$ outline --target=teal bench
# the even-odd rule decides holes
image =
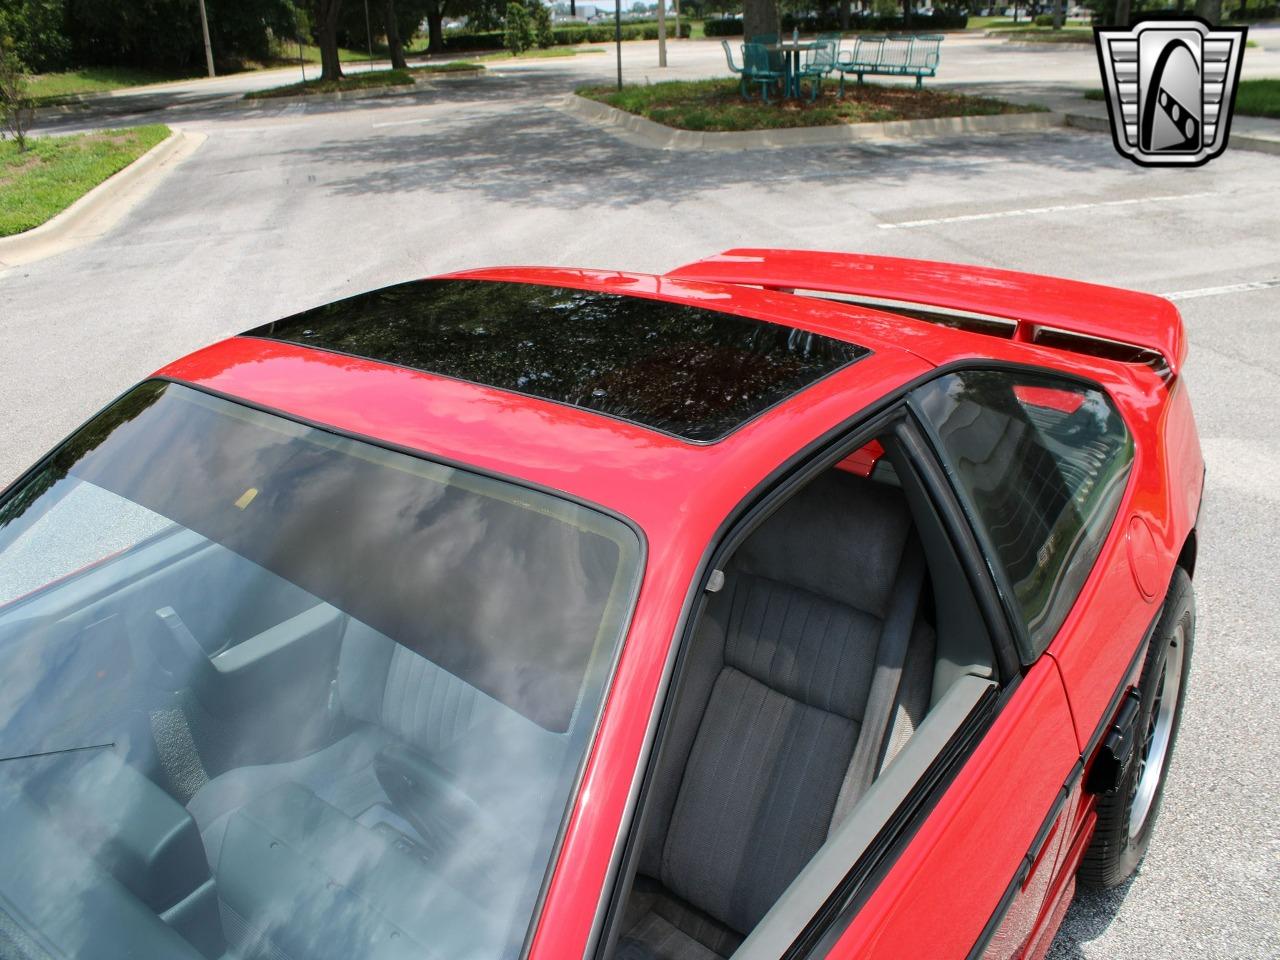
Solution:
[[[944,38],[940,35],[872,36],[857,36],[853,52],[841,54],[835,68],[841,72],[840,94],[843,95],[845,77],[855,73],[860,84],[865,75],[915,76],[917,88],[921,88],[924,77],[935,77],[940,57],[940,45]]]

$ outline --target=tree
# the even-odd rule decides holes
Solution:
[[[342,77],[338,48],[338,28],[341,16],[343,0],[309,0],[310,9],[314,38],[320,50],[322,70],[321,80],[336,80]]]
[[[384,22],[392,69],[407,69],[407,65],[402,44],[397,17],[395,0],[386,0],[385,5]]]
[[[745,37],[749,42],[753,37],[765,34],[779,35],[780,31],[780,20],[777,0],[744,0],[743,7],[743,29]]]
[[[0,36],[0,124],[0,137],[6,134],[14,137],[20,153],[27,149],[26,134],[33,115],[33,103],[28,93],[25,69],[17,54],[12,39]]]
[[[550,10],[541,0],[530,0],[532,7],[530,14],[530,23],[535,44],[541,48],[548,48],[554,45],[555,39]]]
[[[1195,9],[1195,14],[1213,24],[1218,24],[1222,18],[1222,4],[1221,0],[1196,0]]]
[[[504,35],[504,45],[515,56],[531,47],[534,40],[533,26],[528,13],[523,5],[518,2],[510,2],[507,7]]]

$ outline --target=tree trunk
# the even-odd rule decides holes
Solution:
[[[1195,11],[1196,15],[1215,25],[1219,23],[1222,17],[1222,5],[1221,0],[1196,0]]]
[[[1116,16],[1115,18],[1117,26],[1128,27],[1131,17],[1131,4],[1130,0],[1117,0],[1116,7]]]
[[[903,20],[903,31],[911,29],[911,9],[915,0],[902,0]]]
[[[780,21],[778,7],[776,0],[744,0],[743,11],[743,21],[744,39],[750,43],[754,37],[764,34],[780,35]]]
[[[1055,0],[1053,8],[1053,29],[1058,30],[1062,29],[1065,19],[1066,0]]]
[[[316,13],[315,26],[317,43],[320,49],[322,70],[321,79],[326,81],[339,79],[343,76],[338,53],[337,30],[343,0],[317,0],[314,8]]]
[[[402,70],[407,68],[402,42],[399,34],[398,23],[395,7],[395,0],[386,0],[385,9],[386,31],[386,38],[389,49],[392,68]]]
[[[577,17],[576,10],[576,0],[570,0],[570,17]]]
[[[428,52],[432,54],[440,54],[444,52],[444,43],[442,23],[444,11],[442,7],[437,6],[428,9],[427,14],[429,43]]]
[[[851,14],[851,0],[842,0],[840,7],[840,25],[842,31],[846,31],[850,28]]]

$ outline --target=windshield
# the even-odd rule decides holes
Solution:
[[[81,430],[0,503],[0,954],[80,957],[500,958],[519,954],[603,697],[640,573],[640,543],[628,525],[565,499],[307,427],[175,384],[152,382],[134,390]]]

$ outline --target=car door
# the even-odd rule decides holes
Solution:
[[[848,924],[839,937],[828,936],[827,956],[840,958],[920,956],[1006,958],[1039,955],[1049,944],[1048,930],[1071,889],[1063,871],[1074,868],[1085,836],[1080,816],[1083,762],[1059,668],[1046,651],[1069,614],[1115,522],[1133,459],[1133,441],[1109,398],[1093,385],[1035,371],[990,368],[957,371],[934,380],[914,392],[909,402],[921,431],[919,457],[925,472],[935,469],[962,506],[968,530],[1002,597],[1019,646],[1020,675],[1006,686],[989,728],[911,838],[873,891],[847,908]]]

